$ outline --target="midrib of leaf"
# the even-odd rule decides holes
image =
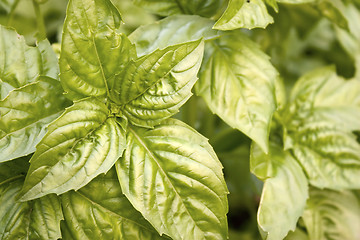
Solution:
[[[100,208],[105,210],[106,212],[110,213],[110,214],[127,221],[132,223],[144,229],[154,233],[158,234],[158,233],[151,229],[149,229],[141,224],[123,216],[118,214],[107,208],[95,202],[94,201],[83,194],[82,195],[81,191],[76,191],[76,194],[78,194],[82,197],[84,198],[92,204]],[[117,181],[119,180],[117,179],[112,179]]]
[[[158,168],[165,177],[170,186],[173,190],[177,196],[180,200],[182,204],[185,208],[186,212],[190,218],[191,218],[194,223],[195,226],[203,232],[199,226],[196,223],[192,216],[189,212],[181,196],[180,195],[176,190],[165,171],[162,168],[156,158],[147,146],[146,144],[136,132],[132,129],[130,125],[128,127],[129,130],[135,137],[140,144],[146,151],[156,164],[158,167]]]
[[[48,225],[48,224],[43,214],[40,214],[40,216],[43,221],[43,222],[45,225],[47,231],[46,231],[48,239],[51,239],[49,233],[48,228],[49,230]],[[45,213],[44,204],[41,203],[40,205],[41,207],[41,212],[44,213]],[[40,198],[36,201],[42,201],[42,198]]]
[[[227,67],[229,71],[233,78],[232,77],[232,81],[234,81],[234,79],[238,79],[236,75],[233,71],[232,68],[229,63],[230,61],[228,56],[222,50],[218,44],[217,44],[212,41],[211,43],[217,50],[226,60],[222,62],[227,66]],[[248,105],[247,101],[245,96],[244,96],[242,91],[240,91],[239,94],[243,100],[245,104],[246,105],[241,107],[244,107],[246,110],[246,115],[252,127],[254,127],[254,123],[249,114]],[[213,95],[212,91],[210,88],[210,92],[212,96]],[[241,81],[239,80],[240,85],[243,85]]]
[[[95,43],[94,37],[94,33],[90,27],[89,27],[91,34],[91,39],[92,43],[94,46],[95,51],[97,60],[98,60],[99,65],[103,81],[105,85],[106,89],[107,95],[110,96],[109,87],[108,89],[107,81],[105,77],[105,76],[102,64],[100,60],[96,44]],[[84,14],[87,25],[90,26],[89,22],[88,17],[85,10],[84,3],[81,1],[83,8],[82,6],[82,10]]]
[[[180,0],[175,0],[176,5],[179,7],[180,11],[184,14],[188,14],[182,6],[180,2],[178,1]]]
[[[162,77],[158,79],[158,80],[148,87],[142,92],[140,93],[136,96],[130,100],[123,104],[124,105],[126,105],[140,97],[152,87],[157,84],[164,79],[170,74],[171,74],[172,70],[182,61],[198,47],[198,46],[192,50],[189,54],[187,54],[175,65]],[[161,56],[163,57],[166,53]],[[185,72],[187,70],[186,68]],[[175,49],[174,52],[176,51]],[[155,65],[157,62],[154,64]]]

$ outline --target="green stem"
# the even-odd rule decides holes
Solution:
[[[46,38],[46,31],[43,17],[40,9],[40,5],[34,0],[32,0],[36,16],[37,26],[38,30],[37,39],[38,41],[42,40]]]
[[[196,96],[192,96],[184,106],[183,110],[184,112],[184,122],[191,126],[191,127],[195,128],[195,126],[197,119],[197,110],[198,112],[197,105],[197,101]]]
[[[16,8],[20,0],[16,0],[12,6],[9,14],[7,22],[7,26],[11,26],[12,22],[13,22],[14,14]]]

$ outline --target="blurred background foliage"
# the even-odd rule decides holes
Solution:
[[[338,13],[329,14],[327,8],[321,4],[308,3],[308,4],[295,5],[279,4],[279,10],[277,14],[268,6],[268,10],[276,22],[265,29],[241,30],[259,44],[263,51],[269,55],[273,64],[277,68],[285,83],[285,87],[288,91],[300,76],[309,71],[319,67],[334,64],[339,75],[350,78],[357,74],[356,71],[359,59],[355,49],[357,45],[352,43],[360,40],[360,23],[360,11],[349,11],[349,19]],[[203,100],[199,97],[193,96],[182,108],[176,116],[206,136],[215,150],[224,167],[224,172],[229,191],[229,211],[228,215],[230,239],[260,239],[257,223],[257,211],[262,189],[262,182],[249,172],[250,139],[237,130],[231,128],[218,117],[210,112]],[[59,52],[58,44],[61,38],[62,25],[64,20],[67,2],[66,0],[0,0],[0,24],[15,28],[18,33],[25,36],[28,45],[35,45],[39,32],[39,13],[44,21],[46,36]],[[162,16],[153,14],[137,6],[130,0],[112,0],[122,14],[123,24],[120,30],[128,35],[138,27],[159,20]],[[303,221],[300,218],[297,231],[289,234],[287,239],[308,239]],[[352,2],[360,7],[360,0]],[[359,191],[353,191],[359,196]],[[336,194],[329,191],[327,194]],[[314,194],[320,193],[313,190]],[[40,8],[36,9],[37,3]],[[224,6],[227,1],[223,1]]]

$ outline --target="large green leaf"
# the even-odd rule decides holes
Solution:
[[[360,233],[359,229],[360,223],[360,205],[356,195],[349,191],[338,191],[311,189],[310,194],[310,199],[308,200],[307,207],[303,215],[303,219],[310,239],[325,240],[329,239],[336,240],[351,240],[360,239]]]
[[[73,100],[77,100],[89,96],[103,96],[109,93],[109,79],[122,70],[124,66],[132,57],[136,56],[135,49],[125,35],[118,33],[117,30],[120,26],[121,17],[116,8],[112,5],[111,1],[97,0],[70,0],[67,9],[67,16],[64,25],[60,59],[61,81],[64,88],[67,93],[67,97]]]
[[[77,102],[65,111],[61,117],[49,125],[47,133],[38,145],[35,153],[30,161],[30,168],[26,178],[22,193],[23,193],[22,200],[27,200],[37,198],[50,193],[60,194],[73,189],[77,190],[88,183],[95,177],[101,173],[107,172],[121,155],[125,147],[125,135],[124,131],[117,123],[115,117],[109,117],[109,112],[105,104],[93,98],[88,98]]]
[[[60,82],[54,79],[46,77],[39,77],[37,81],[20,88],[11,91],[7,97],[0,102],[0,149],[1,153],[0,158],[0,162],[10,160],[19,157],[27,155],[35,151],[35,147],[46,133],[46,129],[49,123],[59,116],[66,106],[69,106],[69,102],[63,97]]]
[[[24,177],[20,175],[14,176],[10,178],[0,181],[0,239],[13,239],[40,240],[57,239],[61,237],[60,228],[60,221],[63,217],[59,198],[55,195],[49,195],[33,201],[27,202],[18,202],[17,197],[23,184]],[[6,163],[0,163],[0,170]]]
[[[268,24],[273,23],[273,18],[268,14],[266,6],[263,0],[252,0],[248,1],[242,0],[230,0],[227,8],[219,20],[215,23],[214,28],[221,30],[231,30],[239,28],[246,28],[250,29],[255,28],[265,28]]]
[[[115,164],[122,189],[124,193],[133,205],[157,230],[160,234],[164,233],[175,239],[186,239],[190,240],[207,239],[227,239],[227,225],[226,214],[228,210],[227,203],[227,188],[223,177],[222,166],[211,147],[205,138],[179,120],[169,119],[152,129],[129,127],[127,137],[127,148],[123,156]]]
[[[135,4],[136,4],[144,8],[162,16],[167,16],[177,14],[194,14],[206,17],[210,17],[216,14],[220,9],[221,11],[227,0],[175,0],[177,1],[171,0],[134,0]]]
[[[264,185],[258,212],[258,222],[260,230],[264,232],[264,239],[271,240],[284,239],[289,231],[294,231],[299,217],[303,214],[308,196],[308,182],[304,173],[301,167],[289,152],[284,152],[280,147],[273,144],[271,147],[268,155],[262,152],[260,148],[253,144],[251,151],[251,161],[250,166],[253,173],[265,182]]]
[[[360,130],[360,125],[359,121],[360,115],[360,82],[356,80],[350,80],[346,81],[337,75],[332,67],[318,69],[304,76],[298,81],[293,90],[291,96],[291,102],[288,107],[283,119],[285,126],[285,147],[292,148],[296,157],[303,167],[309,179],[311,184],[321,188],[325,187],[330,188],[356,188],[360,187],[360,182],[357,180],[360,173],[360,145],[351,131]]]
[[[256,44],[251,41],[244,35],[237,33],[238,34],[225,35],[220,39],[207,44],[206,49],[203,66],[200,72],[199,82],[196,85],[196,93],[204,98],[211,111],[215,113],[231,126],[243,132],[260,145],[262,149],[266,152],[268,148],[268,139],[270,122],[273,114],[276,108],[275,83],[278,74],[275,68],[271,64],[268,56],[263,53]]]
[[[100,176],[96,178],[83,188],[77,191],[71,191],[62,195],[62,200],[65,222],[63,227],[71,235],[72,239],[86,240],[99,239],[108,240],[116,239],[123,240],[134,239],[145,240],[168,239],[164,237],[161,237],[151,225],[143,218],[139,212],[134,209],[122,192],[115,171],[111,170],[106,176]],[[65,240],[69,238],[62,238]]]
[[[2,26],[0,26],[0,98],[1,100],[5,98],[11,90],[25,86],[26,84],[35,82],[38,76],[48,76],[57,79],[59,71],[58,69],[57,58],[48,41],[46,40],[39,42],[37,47],[29,47],[25,42],[24,38],[16,33],[15,30]]]
[[[197,74],[202,60],[204,44],[202,40],[171,46],[162,50],[158,50],[135,61],[132,61],[127,65],[125,70],[115,78],[111,93],[111,98],[117,103],[124,106],[121,110],[133,124],[146,127],[152,127],[167,118],[178,112],[178,110],[186,101],[192,95],[191,90],[197,79]]]
[[[157,22],[140,27],[133,32],[128,38],[136,45],[137,55],[142,56],[148,54],[158,49],[163,49],[169,46],[197,40],[201,38],[205,40],[213,39],[219,36],[218,31],[211,29],[214,23],[212,20],[194,15],[177,15],[168,17]]]

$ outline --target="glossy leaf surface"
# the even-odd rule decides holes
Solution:
[[[263,53],[256,44],[249,40],[246,36],[239,34],[224,35],[221,39],[208,44],[206,48],[205,56],[198,83],[196,85],[196,93],[204,98],[209,108],[233,128],[236,128],[244,133],[260,145],[263,150],[267,152],[268,146],[269,125],[273,114],[276,108],[275,87],[275,82],[278,75],[277,71],[271,64],[268,56]]]
[[[156,228],[159,233],[164,233],[175,239],[227,239],[227,222],[226,218],[227,208],[227,190],[222,171],[222,167],[215,154],[205,138],[183,123],[178,120],[169,119],[152,129],[129,127],[127,138],[127,147],[123,157],[116,162],[116,167],[120,183],[124,193],[136,209]]]
[[[54,195],[49,195],[31,202],[18,202],[17,198],[22,186],[24,180],[24,176],[12,170],[12,175],[4,175],[2,170],[6,169],[14,169],[15,165],[23,164],[23,159],[18,159],[8,163],[0,163],[0,239],[23,239],[38,240],[57,239],[61,237],[60,228],[60,221],[63,217],[59,199]]]
[[[35,147],[40,141],[45,134],[48,124],[58,117],[69,103],[62,95],[62,89],[59,81],[46,77],[40,77],[37,81],[20,88],[13,90],[9,94],[4,100],[0,101],[0,153],[0,162],[10,160],[19,157],[27,155],[35,151]]]
[[[272,17],[268,14],[266,6],[263,0],[252,0],[248,1],[242,0],[230,0],[229,4],[227,8],[219,20],[215,23],[214,28],[221,30],[231,30],[239,28],[246,28],[250,29],[255,28],[265,28],[269,24],[274,22]]]
[[[284,239],[289,231],[294,231],[299,217],[303,214],[308,196],[308,185],[306,177],[300,166],[289,152],[285,152],[278,146],[272,145],[268,155],[262,152],[259,147],[253,144],[251,151],[251,158],[250,163],[251,171],[258,177],[264,181],[264,185],[258,211],[258,220],[259,228],[264,231],[265,239],[269,240]]]
[[[62,116],[55,121],[50,125],[47,133],[37,147],[37,149],[30,161],[31,165],[22,191],[23,195],[21,200],[28,200],[40,197],[50,193],[60,194],[73,189],[77,190],[88,183],[95,177],[101,173],[107,172],[121,155],[125,147],[125,135],[124,131],[116,122],[115,117],[108,117],[109,113],[105,104],[93,98],[89,98],[77,102],[65,111]]]
[[[143,218],[139,212],[134,209],[122,192],[116,174],[115,169],[112,169],[106,176],[102,175],[96,178],[87,185],[79,190],[66,193],[61,197],[63,206],[66,226],[61,226],[66,229],[69,235],[74,239],[82,240],[87,239],[91,240],[94,239],[139,239],[143,240],[168,239],[160,236],[152,226]]]
[[[360,173],[360,145],[351,131],[357,130],[360,128],[358,120],[360,116],[360,99],[359,95],[360,87],[360,82],[356,80],[352,80],[346,81],[335,74],[334,68],[323,68],[310,73],[301,78],[294,87],[292,94],[291,103],[287,111],[287,116],[284,118],[286,127],[285,142],[286,147],[292,148],[296,157],[303,167],[309,179],[311,184],[321,188],[325,187],[334,189],[341,188],[356,188],[360,186],[357,179]]]
[[[139,27],[129,36],[130,41],[136,45],[137,55],[142,56],[148,54],[158,49],[163,49],[169,46],[178,44],[197,40],[203,38],[205,41],[219,37],[218,31],[211,29],[214,23],[212,20],[194,15],[177,15],[175,16],[171,16],[154,23]]]
[[[192,94],[191,89],[195,83],[202,59],[203,53],[203,40],[196,41],[177,45],[166,48],[162,50],[158,50],[135,61],[131,61],[123,72],[117,76],[114,82],[113,92],[111,90],[111,98],[120,105],[124,105],[122,110],[124,114],[133,124],[146,127],[152,127],[167,118],[178,112],[178,110]]]
[[[40,75],[51,77],[57,79],[59,72],[57,62],[57,58],[48,41],[46,40],[39,42],[37,47],[31,47],[26,44],[24,38],[16,33],[15,30],[2,26],[0,26],[0,98],[1,100],[5,98],[11,90],[25,86],[26,84],[35,82]]]
[[[226,1],[224,0],[175,0],[177,1],[169,0],[135,0],[135,4],[136,4],[142,7],[162,16],[167,16],[177,14],[194,14],[207,17],[210,17],[217,13],[219,9],[221,10]]]
[[[360,226],[360,207],[359,200],[354,193],[347,191],[338,191],[312,189],[310,192],[310,198],[307,204],[306,212],[304,212],[303,219],[310,239],[316,239],[323,240],[327,239],[340,240],[351,240],[360,238],[360,234],[358,226]]]
[[[132,57],[136,56],[134,48],[126,36],[117,32],[121,21],[120,14],[110,1],[96,0],[70,0],[67,9],[67,17],[64,24],[60,59],[61,81],[64,89],[67,93],[67,97],[73,100],[77,100],[89,96],[104,96],[109,93],[109,79],[122,70],[124,66]]]

